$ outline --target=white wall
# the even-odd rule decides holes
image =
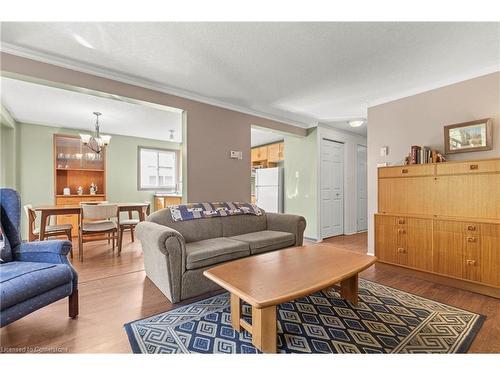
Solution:
[[[447,159],[472,159],[500,157],[500,120],[499,116],[500,100],[500,72],[497,72],[416,95],[373,107],[368,109],[368,221],[369,235],[368,252],[373,254],[374,246],[374,223],[373,216],[377,211],[377,164],[386,162],[390,165],[400,165],[412,145],[419,145],[430,146],[444,152],[444,125],[464,122],[486,118],[493,118],[493,151],[464,153],[449,155]],[[385,157],[380,157],[380,148],[384,146],[389,146],[389,154]]]
[[[356,171],[357,167],[357,145],[367,146],[367,138],[360,135],[331,128],[327,125],[318,125],[318,153],[316,157],[318,161],[317,166],[318,170],[317,177],[321,176],[320,165],[320,147],[322,138],[344,143],[344,234],[353,234],[357,232],[357,175]],[[321,213],[321,200],[317,199],[318,208],[317,211],[318,215],[317,219],[319,224],[320,223]],[[317,226],[317,238],[321,239],[320,224]],[[320,184],[318,180],[318,191],[317,196],[320,197]]]

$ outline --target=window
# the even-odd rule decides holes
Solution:
[[[150,148],[139,147],[138,174],[138,190],[154,190],[159,189],[173,191],[177,191],[178,181],[179,152],[174,150],[148,149]]]

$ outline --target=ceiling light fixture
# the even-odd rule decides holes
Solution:
[[[94,136],[87,134],[80,134],[81,142],[88,147],[93,151],[98,154],[110,143],[111,136],[107,135],[100,135],[99,117],[103,114],[99,112],[92,112],[96,116],[95,131]]]
[[[364,124],[365,121],[363,120],[351,120],[350,122],[349,120],[349,125],[354,128],[359,127]]]
[[[78,34],[74,34],[74,37],[77,42],[81,45],[87,48],[91,49],[95,49],[95,47],[85,39],[79,35]]]

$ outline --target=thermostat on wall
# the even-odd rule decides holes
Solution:
[[[230,151],[230,158],[233,159],[237,159],[242,160],[242,151]]]

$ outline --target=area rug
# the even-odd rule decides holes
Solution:
[[[359,302],[357,307],[342,299],[336,289],[329,288],[278,306],[277,315],[278,353],[466,353],[486,317],[481,315],[421,297],[360,278]],[[251,343],[251,335],[245,331],[239,333],[233,330],[230,321],[230,300],[227,292],[167,312],[125,324],[133,353],[260,353]],[[244,303],[242,309],[243,318],[250,321],[252,308]]]

